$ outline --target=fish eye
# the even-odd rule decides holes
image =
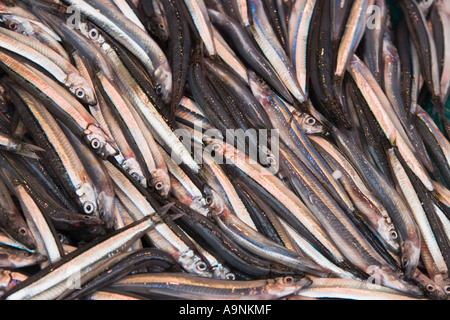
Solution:
[[[294,278],[290,276],[287,276],[283,278],[283,282],[286,284],[293,284],[294,282]]]
[[[17,30],[18,28],[18,24],[14,23],[11,23],[9,26],[9,28],[13,31]]]
[[[89,36],[92,40],[96,40],[98,38],[99,34],[96,29],[91,29],[89,32]]]
[[[77,88],[75,92],[75,94],[77,97],[78,98],[83,98],[85,96],[85,92],[83,88]]]
[[[27,234],[27,230],[25,228],[21,228],[18,230],[21,235],[26,235]]]
[[[28,251],[24,251],[24,256],[27,257],[31,257],[32,255],[32,253]]]
[[[99,149],[101,145],[100,141],[97,139],[92,139],[91,144],[92,148],[95,149]]]
[[[435,290],[435,289],[434,285],[430,284],[427,284],[426,287],[425,287],[428,292],[434,292]]]
[[[398,237],[398,235],[396,231],[395,230],[391,230],[389,234],[390,238],[394,240],[396,240]]]
[[[402,263],[404,267],[408,266],[409,262],[407,258],[406,258],[402,260]]]
[[[307,122],[305,123],[311,126],[315,124],[316,122],[316,120],[314,118],[310,117],[308,117],[305,122]]]
[[[197,270],[201,271],[205,271],[207,268],[207,267],[206,263],[202,261],[198,261],[196,264],[196,266]]]
[[[227,273],[225,276],[226,279],[229,280],[234,280],[236,279],[236,275],[233,273]]]
[[[444,285],[444,291],[448,294],[450,294],[450,285],[446,285],[445,287]]]
[[[139,180],[139,174],[136,172],[131,172],[130,174],[132,178],[136,179],[134,180]]]
[[[164,29],[164,25],[162,24],[158,24],[159,29],[163,30]]]
[[[162,182],[157,182],[155,185],[155,189],[158,190],[158,191],[163,189],[164,185],[164,183]]]
[[[211,205],[213,202],[213,198],[211,196],[207,196],[205,199],[205,201],[207,205]]]
[[[257,81],[259,84],[264,84],[265,83],[263,79],[262,78],[258,78]]]
[[[156,93],[159,95],[161,95],[163,90],[162,88],[162,84],[158,84],[156,87]]]
[[[84,211],[86,214],[90,214],[93,213],[94,209],[94,205],[90,202],[86,202],[83,206]]]

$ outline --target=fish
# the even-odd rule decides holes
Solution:
[[[210,279],[191,275],[175,274],[146,274],[133,276],[129,276],[113,285],[115,288],[128,288],[127,290],[138,293],[145,292],[149,295],[153,293],[160,293],[167,297],[183,297],[184,299],[203,300],[209,299],[232,300],[243,300],[254,299],[263,300],[283,297],[297,291],[310,283],[309,278],[303,277],[299,279],[294,277],[284,277],[264,280],[242,281],[231,281],[216,279]],[[156,289],[162,285],[161,289]]]

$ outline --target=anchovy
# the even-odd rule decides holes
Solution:
[[[98,208],[97,200],[92,182],[83,164],[56,121],[43,105],[27,92],[16,87],[14,89],[17,93],[23,104],[19,109],[28,126],[33,126],[34,137],[38,144],[47,151],[44,156],[48,164],[51,164],[61,182],[66,189],[76,200],[83,211],[87,214],[92,214],[97,212]]]
[[[117,40],[134,54],[145,67],[152,79],[154,87],[161,92],[161,96],[164,101],[168,101],[172,88],[172,72],[166,56],[162,50],[158,45],[148,34],[133,23],[118,10],[110,7],[101,2],[96,1],[72,0],[65,0],[73,9],[78,10],[110,34],[114,35]]]
[[[92,86],[80,75],[78,71],[70,62],[51,50],[48,50],[44,45],[34,42],[26,36],[19,34],[0,28],[0,46],[5,49],[17,53],[40,66],[47,71],[61,83],[67,87],[78,99],[88,104],[96,104]]]
[[[375,0],[355,0],[352,5],[342,37],[338,50],[336,66],[334,74],[336,78],[336,82],[341,82],[343,78],[344,73],[349,65],[353,55],[362,39],[366,30],[368,14],[367,12],[370,7],[374,4]]]
[[[37,163],[24,161],[24,158],[2,155],[0,158],[1,167],[16,179],[24,182],[27,191],[49,221],[58,231],[85,230],[92,227],[96,227],[99,235],[104,231],[101,228],[104,223],[101,219],[94,216],[90,216],[80,212],[65,191],[53,177],[50,171],[46,169],[45,164],[40,161]],[[26,243],[25,238],[21,242]],[[14,188],[10,185],[10,189]]]
[[[125,91],[130,102],[137,114],[152,133],[155,140],[159,142],[162,141],[169,146],[173,154],[183,161],[187,165],[196,172],[199,170],[199,167],[183,144],[178,138],[175,133],[160,113],[155,105],[134,78],[130,72],[122,62],[118,55],[108,43],[103,43],[102,48],[109,57],[112,64],[116,67],[115,71],[118,76],[121,87]]]
[[[384,66],[384,90],[386,94],[401,122],[414,148],[414,152],[423,164],[430,172],[434,172],[434,167],[425,148],[424,144],[413,122],[409,119],[404,102],[401,95],[400,83],[401,65],[399,58],[398,52],[393,43],[389,35],[386,35],[383,44]]]
[[[217,195],[219,201],[225,202],[224,205],[228,205],[235,215],[242,221],[255,231],[256,227],[251,217],[244,204],[240,198],[231,180],[227,176],[221,167],[216,163],[215,159],[205,152],[202,159],[203,169],[200,174],[210,187],[220,191],[219,195]]]
[[[310,139],[325,153],[324,157],[333,169],[337,176],[341,176],[340,179],[359,211],[365,216],[368,222],[383,240],[387,248],[396,254],[399,250],[398,234],[389,213],[386,209],[369,189],[351,163],[337,147],[325,139],[317,136],[310,136]]]
[[[447,267],[438,245],[424,209],[411,181],[408,177],[407,173],[403,167],[394,149],[389,149],[388,153],[392,168],[393,173],[396,178],[396,182],[400,189],[410,208],[410,210],[420,231],[421,241],[425,242],[436,266],[443,273],[447,272]]]
[[[98,217],[104,221],[106,229],[112,229],[114,222],[114,199],[115,195],[113,183],[109,175],[97,156],[77,137],[65,126],[61,125],[61,128],[79,156],[88,173],[92,180],[98,204]]]
[[[31,20],[21,16],[16,15],[2,14],[0,19],[7,25],[10,30],[20,34],[25,34],[25,35],[42,43],[47,46],[69,62],[70,58],[65,48],[61,45],[59,36],[50,28],[46,28],[45,24],[36,25],[34,20]]]
[[[443,1],[434,1],[434,5],[431,10],[431,11],[436,13],[439,16],[442,27],[443,34],[442,35],[443,39],[435,38],[436,45],[442,42],[443,50],[443,61],[440,84],[441,90],[441,100],[444,105],[449,97],[450,91],[450,50],[449,46],[450,40],[450,8],[447,2]],[[433,24],[433,28],[438,27]]]
[[[438,64],[436,46],[430,30],[427,25],[427,21],[424,14],[418,5],[416,1],[404,0],[400,0],[399,4],[404,14],[407,26],[420,59],[421,70],[427,87],[436,102],[441,103],[441,97]]]
[[[333,136],[337,141],[338,145],[353,164],[368,185],[388,211],[398,233],[400,244],[401,265],[403,266],[406,275],[412,276],[419,262],[420,250],[420,234],[416,222],[412,220],[412,215],[408,206],[401,196],[391,184],[365,157],[360,150],[350,143],[343,133],[334,128],[332,132]]]
[[[96,119],[101,118],[106,123],[102,126],[109,129],[111,137],[113,138],[117,145],[117,149],[119,150],[119,154],[114,157],[123,169],[135,180],[145,187],[149,186],[146,178],[143,167],[139,162],[138,158],[130,143],[122,129],[119,122],[114,116],[112,110],[103,97],[100,92],[97,96],[98,102],[98,112],[91,107],[91,112],[95,116],[96,113],[97,115]]]
[[[366,300],[400,300],[404,301],[409,300],[421,300],[422,298],[409,295],[394,289],[391,289],[379,284],[357,280],[335,279],[326,279],[314,277],[311,277],[312,281],[311,285],[298,291],[296,295],[309,297],[331,299],[335,298],[338,299]]]
[[[86,296],[90,295],[100,288],[103,288],[116,281],[129,273],[144,267],[155,272],[181,272],[181,269],[168,253],[155,248],[145,248],[141,249],[133,250],[121,260],[109,267],[104,271],[89,281],[76,291],[65,298],[68,300],[81,299]]]
[[[385,135],[393,146],[396,146],[403,155],[408,164],[415,174],[417,175],[428,190],[432,191],[434,188],[431,180],[423,165],[418,160],[412,150],[411,143],[406,134],[398,118],[392,108],[392,106],[368,69],[355,54],[348,69],[357,84]]]
[[[11,179],[13,178],[3,171],[3,175],[7,178],[13,186],[15,194],[19,200],[21,205],[22,211],[35,240],[36,240],[36,252],[47,258],[50,263],[58,262],[63,255],[62,249],[55,237],[55,232],[52,225],[48,223],[42,212],[36,203],[28,193],[25,187],[21,182]]]
[[[133,9],[127,1],[121,0],[112,0],[112,1],[121,12],[129,19],[135,24],[143,30],[146,30],[144,26],[136,14],[133,10]],[[161,14],[160,12],[157,13]]]
[[[296,77],[301,88],[307,97],[309,96],[306,83],[307,67],[306,63],[307,59],[307,45],[310,32],[311,21],[316,3],[316,0],[304,0],[295,2],[289,17],[288,26],[288,41],[289,55],[292,61],[296,71]]]
[[[165,222],[161,221],[155,228],[146,233],[153,243],[163,250],[167,250],[174,258],[177,261],[189,272],[194,272],[198,274],[206,276],[210,275],[210,271],[205,262],[181,239],[173,232]],[[157,210],[152,205],[136,187],[116,168],[110,162],[104,162],[105,165],[113,180],[116,188],[120,190],[115,192],[134,208],[130,212],[132,219],[136,221],[148,215],[154,215]]]
[[[289,276],[264,280],[239,280],[232,281],[199,277],[194,275],[175,273],[160,273],[158,274],[145,274],[128,276],[112,285],[113,288],[121,288],[131,292],[135,292],[149,296],[153,294],[160,294],[167,297],[181,297],[185,299],[202,300],[216,299],[225,300],[242,300],[255,299],[262,300],[280,298],[291,294],[310,284],[309,278],[305,277],[298,278]]]
[[[200,38],[206,49],[207,54],[210,56],[215,56],[217,53],[215,46],[211,24],[210,17],[209,18],[208,10],[203,0],[194,1],[190,0],[183,0],[186,7],[191,17]]]
[[[446,184],[450,184],[450,142],[440,130],[429,114],[417,104],[416,108],[416,112],[414,116],[414,122],[424,142],[429,149],[435,160],[435,164],[439,169],[440,174],[439,177],[444,180]]]
[[[324,1],[317,2],[313,13],[307,45],[307,65],[308,69],[307,76],[307,81],[308,91],[312,102],[320,112],[329,118],[330,122],[337,124],[344,124],[348,129],[350,126],[347,115],[340,99],[340,89],[336,90],[333,81],[333,72],[334,58],[332,48],[331,24],[325,22],[331,20],[331,2]]]
[[[123,124],[127,128],[127,132],[133,140],[137,150],[141,156],[144,166],[149,172],[148,180],[151,181],[151,186],[159,190],[170,188],[170,183],[168,186],[166,181],[158,180],[162,177],[157,168],[149,143],[144,134],[145,128],[141,122],[142,120],[135,113],[134,108],[129,101],[125,100],[120,93],[109,80],[100,73],[96,75],[96,76],[105,95],[105,98],[110,101],[115,114],[118,114]],[[166,185],[157,186],[158,183]]]
[[[36,247],[36,242],[25,220],[19,211],[19,209],[14,202],[12,196],[11,192],[3,181],[0,181],[0,229],[13,239],[29,250],[34,250]]]
[[[236,55],[236,54],[226,41],[222,36],[215,26],[213,24],[213,35],[216,46],[218,56],[233,69],[234,73],[236,73],[244,82],[248,82],[247,68],[242,61],[242,59]]]
[[[225,143],[217,142],[216,152],[219,152],[234,165],[238,167],[242,171],[271,193],[276,195],[276,196],[288,209],[291,213],[295,215],[310,232],[329,250],[332,250],[337,260],[341,260],[341,255],[334,245],[330,242],[329,237],[324,231],[322,226],[318,222],[316,218],[313,214],[299,198],[288,188],[269,170],[257,164],[253,164],[238,150]]]
[[[146,232],[153,227],[158,220],[152,221],[155,216],[150,215],[140,220],[135,222],[96,242],[85,248],[81,248],[74,251],[58,262],[50,265],[34,275],[28,278],[1,297],[5,300],[23,300],[36,299],[45,300],[54,299],[65,294],[72,289],[71,278],[77,274],[81,276],[92,268],[104,263],[121,252],[123,252]]]
[[[342,186],[332,176],[332,171],[308,139],[303,129],[292,115],[284,103],[269,89],[267,85],[252,72],[249,72],[251,88],[255,96],[260,102],[266,111],[272,123],[272,127],[278,130],[281,140],[301,159],[320,181],[327,181],[324,183],[330,191],[335,199],[341,202],[345,202],[345,206],[352,207],[351,202],[343,190]]]
[[[168,21],[173,21],[170,19],[168,19],[167,12],[164,8],[164,2],[157,0],[150,1],[139,1],[139,8],[142,13],[143,19],[146,24],[147,29],[157,38],[162,41],[168,41],[170,33]]]
[[[289,102],[293,102],[292,96],[287,89],[266,57],[254,43],[248,33],[238,24],[227,16],[217,11],[209,9],[208,12],[212,22],[220,32],[225,33],[223,32],[234,35],[229,38],[235,49],[241,56],[243,60],[247,63],[271,85],[275,90],[279,94]]]
[[[0,247],[0,268],[21,268],[35,266],[42,262],[46,260],[46,256],[39,253],[35,253],[15,248]]]
[[[235,273],[239,273],[242,276],[266,276],[270,274],[284,275],[291,274],[288,269],[278,264],[266,260],[250,253],[241,247],[230,237],[221,230],[216,223],[195,210],[191,210],[179,203],[175,203],[173,207],[175,212],[185,213],[179,218],[180,224],[189,235],[199,242],[204,244],[221,259],[234,268]]]
[[[53,110],[64,123],[72,128],[76,128],[78,134],[84,138],[91,147],[104,157],[116,154],[117,150],[113,147],[111,138],[102,129],[97,122],[81,103],[80,103],[69,93],[55,83],[50,84],[52,80],[29,65],[24,65],[10,56],[0,52],[4,68],[18,81],[36,92],[37,95],[43,95],[46,100],[53,106]]]
[[[185,86],[187,81],[188,65],[192,43],[188,22],[183,17],[183,9],[179,0],[175,0],[163,1],[155,0],[151,2],[159,2],[164,9],[167,21],[170,21],[167,26],[169,37],[168,35],[169,58],[173,74],[172,78],[173,82],[172,89],[172,94],[170,98],[170,113],[173,115],[184,93]],[[216,47],[218,46],[215,40],[214,41]]]
[[[272,0],[268,1],[264,1],[263,5],[276,36],[282,47],[287,49],[287,22],[285,8],[283,2],[280,0]]]
[[[249,28],[254,38],[262,51],[275,70],[279,78],[292,95],[299,103],[303,103],[307,102],[305,94],[298,83],[293,66],[284,49],[277,39],[267,17],[262,4],[261,0],[250,0],[250,8],[252,15],[252,22]]]
[[[382,58],[383,38],[388,26],[386,26],[389,20],[388,6],[387,5],[386,0],[376,0],[373,4],[375,9],[373,18],[371,18],[371,26],[367,28],[367,26],[361,43],[364,45],[363,57],[365,62],[374,75],[380,85],[383,83],[382,78],[383,67]]]

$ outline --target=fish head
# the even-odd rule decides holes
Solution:
[[[156,94],[160,96],[162,100],[166,103],[170,102],[170,98],[172,90],[172,74],[170,66],[168,63],[164,63],[156,69],[154,73],[154,86]]]
[[[91,41],[97,46],[100,47],[105,43],[105,39],[101,33],[99,29],[91,25],[87,22],[81,22],[80,25],[80,30],[83,35]]]
[[[29,261],[31,260],[33,264],[37,264],[43,262],[47,260],[47,258],[46,256],[42,254],[37,252],[33,252],[25,250],[21,250],[19,257],[20,258],[24,260],[22,261]]]
[[[264,80],[263,78],[258,75],[253,71],[249,70],[248,73],[248,82],[251,90],[253,94],[262,105],[265,106],[265,105],[264,101],[266,101],[270,95],[270,89],[268,85]]]
[[[142,186],[146,189],[148,185],[147,180],[138,161],[134,158],[129,158],[125,160],[124,160],[121,165],[124,170],[134,179]]]
[[[29,36],[32,36],[34,32],[34,28],[33,27],[27,19],[11,14],[2,14],[1,18],[3,22],[9,29],[9,30]]]
[[[273,279],[268,279],[267,291],[275,294],[279,294],[283,296],[290,294],[295,293],[308,286],[312,283],[310,278],[303,276],[299,276],[289,275],[282,277],[277,277]]]
[[[419,263],[421,250],[420,245],[413,242],[409,240],[404,240],[401,246],[401,264],[404,270],[405,276],[411,276],[414,274]]]
[[[74,94],[76,98],[80,100],[80,101],[89,105],[97,105],[97,100],[95,96],[94,90],[85,79],[78,74],[70,74],[66,81],[70,84],[70,91]]]
[[[421,297],[425,294],[422,289],[410,282],[405,279],[405,275],[402,273],[394,270],[390,267],[387,266],[377,267],[377,271],[373,273],[371,277],[375,284],[395,289],[415,297]]]
[[[426,296],[433,300],[447,300],[448,298],[448,292],[446,293],[445,287],[442,286],[441,283],[436,282],[430,279],[427,278],[423,281],[421,281],[420,286],[424,292]]]
[[[47,260],[47,258],[45,255],[35,252],[25,250],[15,249],[10,252],[6,251],[5,253],[0,254],[0,259],[4,265],[14,268],[18,268],[36,265]]]
[[[112,138],[98,125],[94,124],[89,126],[85,132],[85,139],[86,141],[94,151],[98,155],[105,159],[110,156],[114,156],[118,154],[118,151]]]
[[[432,7],[435,2],[435,0],[417,0],[417,4],[422,12],[426,12]]]
[[[97,194],[95,190],[94,186],[91,180],[87,177],[79,187],[76,191],[77,198],[84,214],[91,216],[99,216],[98,209]]]
[[[23,224],[14,229],[14,231],[11,235],[12,238],[16,240],[22,244],[27,248],[30,250],[35,250],[36,248],[36,242],[34,237],[32,233],[26,224],[27,223],[20,223]]]
[[[181,265],[187,272],[201,276],[212,277],[212,273],[210,265],[202,259],[196,255],[194,253],[192,250],[188,250],[188,251],[181,254],[177,259]]]
[[[163,197],[167,197],[170,191],[171,187],[170,178],[168,174],[165,170],[160,169],[156,169],[155,171],[151,173],[151,184],[156,191]]]
[[[168,25],[166,21],[167,20],[160,16],[154,16],[149,19],[148,26],[148,28],[152,34],[160,40],[164,42],[168,40],[169,36],[169,32]]]
[[[114,214],[115,202],[115,194],[113,189],[101,191],[97,197],[98,206],[98,210],[100,219],[104,221],[106,229],[112,229],[114,226],[115,218]]]
[[[400,251],[399,236],[397,231],[395,227],[391,221],[390,222],[390,218],[386,218],[388,219],[381,219],[379,220],[377,225],[376,226],[376,230],[382,240],[384,244],[391,252],[395,253],[399,253]]]
[[[205,207],[209,209],[209,213],[214,214],[218,214],[222,212],[224,208],[223,207],[223,202],[221,198],[217,192],[212,188],[208,185],[204,185],[203,188],[203,193],[205,201]]]
[[[325,130],[324,126],[315,118],[311,115],[305,112],[294,112],[293,115],[296,118],[297,122],[300,126],[303,131],[308,134],[316,134],[323,133]]]

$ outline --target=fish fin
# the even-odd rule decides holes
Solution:
[[[21,143],[21,147],[14,153],[16,153],[23,156],[36,159],[41,159],[41,157],[35,152],[45,152],[45,149],[35,145],[27,143]]]

